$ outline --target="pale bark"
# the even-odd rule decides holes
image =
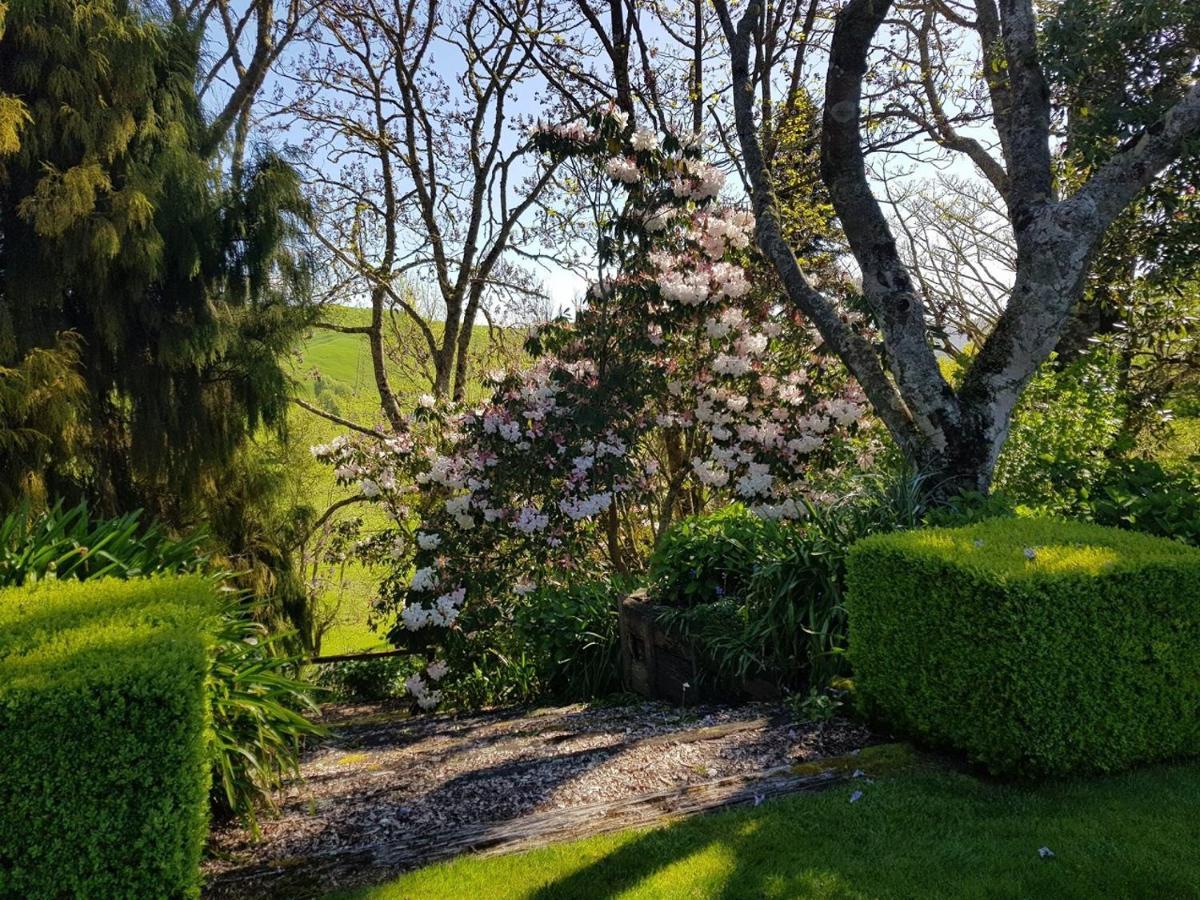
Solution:
[[[1194,86],[1161,120],[1101,167],[1077,193],[1066,199],[1055,198],[1050,145],[1050,96],[1037,56],[1036,21],[1030,0],[978,1],[976,23],[989,61],[988,86],[1005,166],[986,156],[984,148],[959,142],[948,121],[932,126],[933,133],[972,156],[1004,197],[1016,244],[1016,273],[1008,303],[957,392],[942,378],[930,339],[924,302],[868,181],[864,149],[862,90],[872,44],[891,7],[890,0],[852,0],[838,12],[827,69],[821,172],[862,275],[863,292],[883,339],[883,356],[843,323],[834,301],[811,286],[781,235],[755,115],[749,62],[762,9],[755,0],[735,24],[725,0],[715,2],[730,47],[737,132],[753,191],[759,246],[778,271],[790,301],[805,313],[862,385],[875,410],[912,463],[940,475],[949,488],[987,489],[1018,398],[1037,368],[1053,350],[1070,311],[1080,295],[1092,254],[1112,220],[1179,154],[1185,141],[1200,132],[1200,86]]]

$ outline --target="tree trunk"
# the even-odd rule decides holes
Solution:
[[[373,373],[383,412],[391,425],[398,433],[406,430],[401,408],[391,388],[387,373],[386,357],[383,344],[383,314],[384,290],[378,286],[372,290],[372,309],[371,324],[368,330],[368,340],[371,354]]]

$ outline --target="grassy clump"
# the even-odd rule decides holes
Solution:
[[[208,751],[210,715],[206,688],[209,666],[209,628],[217,607],[211,582],[197,577],[124,581],[54,582],[0,592],[0,784],[0,896],[47,897],[183,896],[198,893],[200,856],[206,832],[211,766]]]
[[[867,712],[904,734],[965,752],[997,773],[1032,775],[1073,772],[1106,772],[1195,752],[1200,743],[1200,552],[1167,540],[1085,524],[1043,519],[1000,519],[958,529],[932,529],[870,537],[854,547],[849,564],[850,651],[857,693]]]

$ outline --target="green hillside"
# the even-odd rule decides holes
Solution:
[[[296,357],[292,370],[300,396],[325,410],[367,426],[378,424],[381,416],[366,336],[314,328]],[[355,562],[336,572],[325,572],[330,581],[319,601],[320,613],[334,623],[323,636],[320,650],[323,656],[387,648],[384,639],[368,627],[369,606],[379,577]],[[421,336],[412,325],[400,321],[394,330],[388,323],[389,379],[404,408],[414,407],[418,396],[432,389],[432,367],[426,364],[427,348]],[[490,334],[486,326],[476,328],[473,339],[472,370],[476,376],[468,393],[477,397],[482,390],[477,373],[503,364],[503,360],[517,358],[522,335],[512,330]],[[288,422],[292,439],[304,447],[326,442],[345,432],[345,428],[296,406]],[[308,457],[302,476],[308,499],[319,510],[349,494],[334,484],[331,470]],[[346,326],[357,326],[369,323],[370,311],[364,308],[335,307],[325,312],[323,320]],[[364,517],[367,529],[384,526],[379,513],[364,504],[347,512]],[[433,328],[440,339],[440,323]]]

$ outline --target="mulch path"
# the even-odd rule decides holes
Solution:
[[[543,844],[559,829],[571,837],[657,817],[800,789],[810,781],[786,775],[795,764],[854,752],[875,741],[867,728],[852,722],[795,723],[778,704],[681,707],[647,702],[617,707],[568,706],[559,708],[492,712],[468,716],[409,716],[386,706],[329,707],[325,712],[333,735],[304,754],[301,778],[281,792],[278,816],[263,818],[259,842],[232,824],[214,829],[206,869],[210,897],[314,896],[332,888],[376,880],[463,850]],[[773,789],[744,786],[765,776]]]

